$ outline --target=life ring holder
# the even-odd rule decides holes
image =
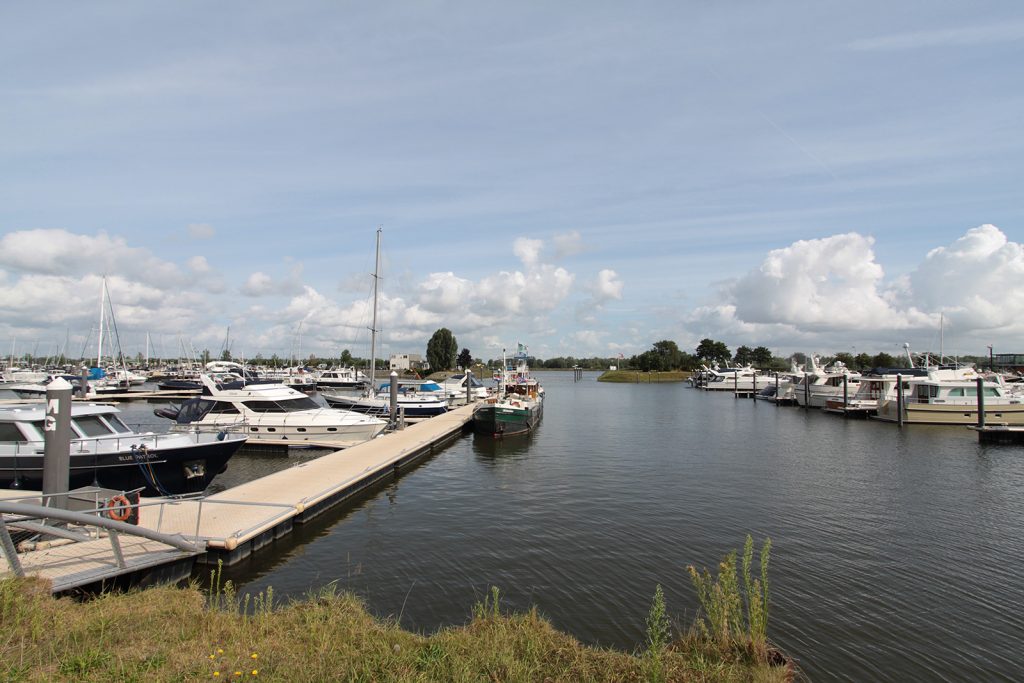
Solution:
[[[133,511],[131,503],[126,496],[120,494],[110,498],[106,504],[106,513],[109,519],[114,521],[125,522],[131,517]]]

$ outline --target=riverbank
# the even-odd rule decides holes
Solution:
[[[789,668],[745,661],[746,657],[726,654],[692,635],[668,644],[655,656],[651,651],[635,654],[584,646],[573,637],[556,630],[534,610],[525,614],[502,614],[496,592],[467,613],[468,624],[423,636],[402,629],[394,619],[378,620],[368,613],[359,598],[329,589],[283,606],[272,606],[272,594],[238,600],[228,587],[211,600],[197,588],[158,587],[139,592],[103,595],[88,601],[52,598],[46,585],[34,580],[0,581],[0,620],[5,625],[0,640],[0,679],[26,681],[135,681],[225,680],[510,681],[785,681],[793,677]]]
[[[692,373],[688,371],[643,372],[632,370],[605,371],[596,381],[618,383],[650,383],[673,382],[682,382],[688,380]]]

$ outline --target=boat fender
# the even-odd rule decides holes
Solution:
[[[226,438],[226,434],[224,431],[220,431],[219,433],[218,431],[217,437],[216,437],[218,441],[222,441]]]
[[[128,520],[132,513],[131,503],[125,495],[117,495],[107,500],[106,513],[108,518],[115,521],[124,522]]]

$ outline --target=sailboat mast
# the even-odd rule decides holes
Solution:
[[[940,355],[939,364],[942,365],[944,356],[943,341],[944,314],[940,312]]]
[[[106,286],[105,276],[102,281],[101,292],[99,327],[98,337],[97,358],[96,367],[102,367],[101,359],[102,357],[102,348],[105,318]]]
[[[376,240],[376,248],[374,277],[373,298],[373,309],[371,333],[371,354],[370,377],[370,387],[371,393],[374,389],[375,383],[376,347],[377,323],[378,309],[378,301],[380,261],[380,248],[382,227],[378,225]]]

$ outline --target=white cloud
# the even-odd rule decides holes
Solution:
[[[419,293],[419,304],[427,310],[442,313],[453,312],[466,307],[472,297],[474,287],[471,281],[459,277],[450,272],[428,274],[427,279],[418,284]]]
[[[243,295],[251,297],[278,296],[289,296],[300,295],[306,290],[303,281],[303,273],[304,269],[302,263],[295,263],[285,277],[278,280],[261,271],[252,272],[240,289]]]
[[[208,240],[213,238],[216,233],[215,229],[210,225],[205,223],[194,223],[188,225],[187,228],[188,235],[192,238],[198,240]]]
[[[513,252],[522,262],[526,268],[533,268],[539,263],[540,257],[540,253],[543,247],[543,240],[524,238],[517,238],[513,244]]]
[[[207,260],[204,256],[198,255],[200,256],[195,256],[188,260],[188,267],[194,272],[200,274],[204,274],[210,272],[211,268]]]
[[[274,283],[271,277],[263,272],[258,271],[250,274],[240,291],[247,296],[258,297],[270,295],[275,293]]]
[[[183,283],[184,277],[177,265],[156,257],[147,249],[128,246],[125,240],[101,232],[94,236],[75,234],[62,229],[35,229],[8,233],[0,239],[0,263],[18,271],[56,275],[84,275],[88,273],[116,273],[154,285],[167,286]]]
[[[601,301],[618,300],[622,300],[623,282],[615,271],[610,269],[603,269],[598,274],[597,281],[593,288],[594,293],[596,298]]]
[[[697,336],[716,336],[737,343],[780,343],[796,347],[811,342],[842,346],[862,340],[917,338],[931,344],[943,313],[948,327],[963,344],[995,336],[1005,340],[1019,337],[1024,331],[1024,246],[1010,241],[996,226],[985,225],[970,230],[951,245],[932,249],[910,274],[887,281],[873,251],[873,239],[853,232],[815,240],[803,240],[770,252],[759,267],[721,288],[720,301],[693,310],[685,319],[686,328]]]

